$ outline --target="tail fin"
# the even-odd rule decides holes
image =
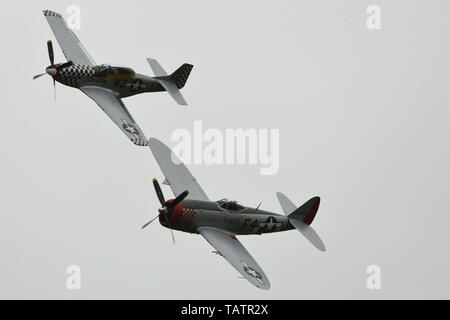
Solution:
[[[290,214],[288,216],[289,218],[297,220],[301,220],[304,224],[310,225],[314,219],[319,207],[320,203],[320,197],[313,197],[305,203]]]
[[[186,101],[179,90],[184,87],[187,80],[193,67],[192,65],[185,63],[169,76],[167,73],[158,62],[156,59],[146,58],[149,64],[155,74],[155,78],[164,88],[179,105],[187,105]]]
[[[320,203],[320,197],[314,197],[309,200],[301,206],[297,208],[284,194],[278,192],[277,194],[276,194],[284,213],[288,218],[291,225],[295,227],[299,231],[300,231],[305,238],[318,249],[322,251],[326,250],[325,246],[323,242],[318,235],[310,225],[313,221],[318,210]]]
[[[182,89],[185,85],[192,69],[193,69],[193,65],[185,63],[181,66],[175,71],[170,75],[170,80],[175,83],[178,88],[178,89]]]

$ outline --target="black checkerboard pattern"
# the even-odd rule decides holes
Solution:
[[[144,139],[138,138],[132,138],[131,140],[135,145],[142,146],[146,146],[148,145],[148,141]]]
[[[56,80],[61,83],[68,86],[78,88],[80,84],[80,80],[83,78],[93,77],[95,73],[94,68],[88,65],[74,64],[59,71],[56,77]]]
[[[80,80],[79,78],[67,77],[61,76],[63,77],[57,77],[56,80],[62,84],[64,84],[64,85],[76,88],[79,88],[80,84]]]
[[[183,211],[182,215],[183,219],[182,222],[187,226],[192,225],[194,219],[196,215],[196,210],[191,208],[184,208],[182,209]]]
[[[94,68],[90,66],[86,65],[78,64],[74,64],[70,66],[63,69],[59,72],[59,75],[63,76],[74,77],[93,77],[95,73]]]
[[[193,65],[187,64],[186,64],[176,80],[176,83],[175,83],[178,88],[178,89],[182,89],[185,85],[188,78],[192,69],[193,69]]]
[[[60,18],[62,18],[61,14],[55,12],[50,10],[45,10],[43,12],[45,17],[46,16],[50,16]]]

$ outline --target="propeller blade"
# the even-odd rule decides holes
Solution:
[[[170,228],[171,234],[173,240],[173,244],[175,244],[175,240],[174,235],[172,228]]]
[[[179,203],[189,194],[188,190],[187,190],[183,192],[179,195],[170,203],[166,204],[166,202],[163,194],[159,184],[156,178],[153,178],[153,183],[158,199],[160,202],[162,206],[167,208],[164,214],[165,214],[171,234],[174,245],[175,243],[175,239],[168,213],[167,214],[168,210],[173,208]],[[142,229],[149,225],[152,222],[164,212],[161,212],[158,216],[143,226]]]
[[[141,227],[141,229],[143,229],[153,222],[155,220],[158,218],[159,218],[160,215],[158,214],[156,217],[151,220]]]
[[[38,78],[46,74],[47,73],[43,73],[33,76],[33,80]]]
[[[175,244],[175,240],[173,230],[170,223],[170,219],[168,217],[167,221],[168,219],[168,223],[172,238],[173,242],[173,244]]]
[[[50,40],[47,41],[48,51],[49,57],[51,65],[53,66],[54,64],[54,54],[53,50],[52,41]]]
[[[186,190],[183,192],[174,199],[171,203],[167,204],[168,209],[169,208],[173,208],[182,201],[186,198],[190,191]]]
[[[54,93],[54,100],[56,103],[56,88],[55,79],[53,78]]]
[[[161,205],[164,206],[165,206],[165,201],[164,196],[161,189],[159,184],[156,178],[154,178],[153,181],[153,183],[156,193]]]

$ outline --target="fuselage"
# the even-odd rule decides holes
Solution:
[[[104,88],[112,91],[122,98],[146,92],[166,91],[157,80],[151,77],[144,75],[135,73],[132,68],[122,67],[117,67],[105,64],[96,66],[92,66],[79,64],[73,64],[62,69],[51,69],[47,71],[56,81],[64,85],[76,88],[87,86],[92,86]]]
[[[254,208],[246,207],[240,205],[236,208],[224,208],[219,201],[203,201],[186,199],[175,206],[167,221],[166,216],[160,215],[159,221],[163,226],[177,230],[192,233],[198,233],[197,228],[202,227],[212,227],[227,231],[234,234],[239,235],[257,234],[270,233],[295,229],[289,222],[287,217],[282,215]]]

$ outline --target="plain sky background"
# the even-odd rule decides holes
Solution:
[[[0,175],[1,212],[0,235],[0,298],[165,298],[274,299],[343,298],[450,298],[449,224],[450,156],[450,62],[448,1],[389,1],[385,0],[319,1],[19,1],[5,0],[1,12],[2,107]],[[173,246],[169,231],[156,223],[141,231],[140,226],[157,214],[158,203],[151,182],[153,177],[163,178],[149,148],[133,146],[96,104],[78,90],[57,84],[57,102],[53,101],[52,82],[48,76],[32,81],[32,75],[42,72],[49,63],[45,41],[53,39],[57,63],[66,61],[41,10],[52,9],[67,17],[66,8],[73,3],[81,7],[81,29],[75,32],[97,63],[116,62],[131,66],[139,73],[153,75],[145,57],[154,57],[170,72],[186,61],[195,65],[183,93],[190,106],[181,108],[165,93],[145,94],[123,100],[147,137],[154,136],[172,146],[170,135],[177,127],[192,130],[194,120],[202,120],[205,128],[280,128],[280,169],[277,175],[261,176],[256,165],[189,165],[211,199],[227,197],[248,205],[282,213],[274,193],[281,190],[299,205],[316,194],[323,199],[313,226],[327,244],[327,253],[317,251],[296,231],[260,236],[243,236],[239,238],[263,269],[272,283],[271,291],[261,291],[249,284],[222,258],[210,253],[213,249],[201,236],[175,232],[177,244]],[[66,288],[66,267],[79,264],[82,271],[82,290],[72,292]],[[382,30],[372,31],[366,28],[366,8],[373,3],[381,7]],[[368,290],[366,268],[373,264],[380,265],[382,290]],[[163,188],[167,198],[172,195],[168,186]]]

